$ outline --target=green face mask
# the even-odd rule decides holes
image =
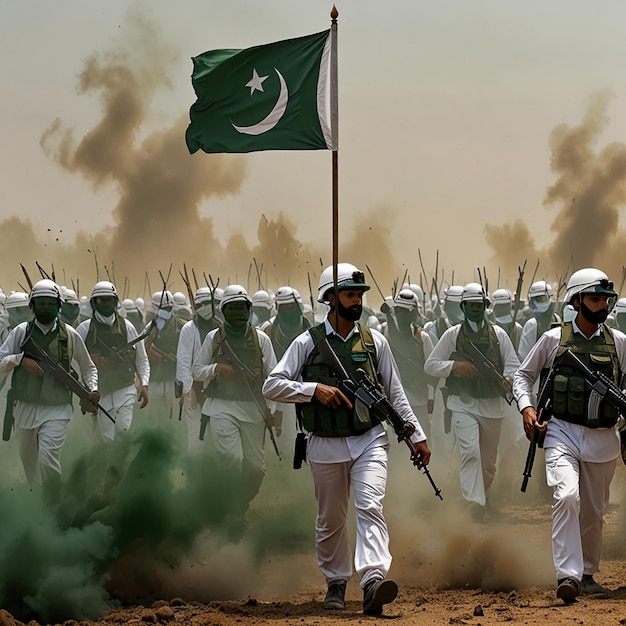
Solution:
[[[225,321],[233,327],[236,328],[243,328],[247,324],[249,319],[250,309],[246,302],[235,301],[231,303],[226,304],[222,310]]]
[[[466,302],[463,306],[463,311],[465,316],[467,320],[477,323],[484,321],[485,305],[481,302]]]

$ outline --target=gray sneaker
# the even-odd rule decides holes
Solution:
[[[327,610],[339,610],[345,608],[345,600],[346,582],[341,583],[331,583],[328,587],[326,595],[323,604],[323,608]]]

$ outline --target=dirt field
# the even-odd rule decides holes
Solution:
[[[411,466],[401,445],[392,450],[385,508],[391,534],[393,562],[390,574],[400,585],[399,595],[379,619],[361,614],[362,594],[355,576],[348,585],[346,610],[326,612],[320,607],[326,589],[315,563],[313,530],[315,505],[308,467],[293,471],[286,439],[281,440],[285,458],[280,462],[268,455],[268,475],[242,526],[235,528],[227,519],[193,526],[189,520],[206,501],[215,509],[216,492],[200,493],[191,489],[196,471],[208,484],[211,466],[185,466],[161,444],[143,444],[120,486],[116,502],[63,530],[51,531],[34,507],[16,488],[3,492],[0,549],[2,606],[0,626],[55,624],[94,626],[155,623],[231,626],[277,624],[328,626],[342,622],[357,623],[390,620],[398,624],[626,624],[626,548],[620,504],[626,478],[626,469],[620,464],[613,485],[611,503],[605,519],[603,560],[596,580],[613,591],[609,599],[586,597],[567,607],[556,599],[550,544],[550,504],[540,488],[541,476],[533,477],[528,494],[519,494],[522,466],[517,459],[501,469],[493,500],[499,509],[484,525],[472,522],[460,499],[454,457],[441,452],[430,469],[444,496],[443,502],[436,499],[426,479]],[[29,577],[40,576],[46,580],[15,605],[15,588],[24,581],[9,574],[23,567]],[[76,492],[84,477],[98,473],[82,459],[67,480]],[[104,530],[116,528],[113,558],[97,551],[110,540]],[[12,535],[19,537],[19,549],[7,550]],[[45,537],[46,542],[32,543],[32,536]],[[95,588],[89,586],[96,577],[101,583]],[[45,554],[52,563],[39,563]],[[80,487],[84,491],[94,490],[89,484]],[[124,488],[132,495],[126,502]],[[80,561],[87,552],[91,560]]]

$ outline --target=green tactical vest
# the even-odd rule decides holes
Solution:
[[[91,319],[89,331],[86,341],[87,348],[92,355],[108,357],[109,365],[98,369],[98,387],[102,396],[106,395],[120,389],[133,385],[134,381],[134,349],[131,355],[127,356],[128,362],[125,362],[111,354],[100,342],[102,342],[111,348],[118,349],[125,347],[128,342],[126,326],[124,321],[117,313],[115,321],[111,326],[98,322],[95,318]]]
[[[373,381],[377,381],[377,360],[375,347],[371,330],[367,327],[358,325],[359,333],[354,333],[350,340],[344,342],[341,338],[334,334],[326,336],[325,324],[323,323],[308,330],[314,342],[314,347],[302,370],[303,382],[319,382],[336,388],[341,380],[332,368],[322,362],[318,346],[325,337],[349,375],[353,376],[359,368],[363,369]],[[354,408],[349,409],[343,404],[337,409],[331,409],[313,398],[311,402],[295,404],[301,427],[315,435],[327,437],[342,437],[361,434],[372,428],[377,422],[372,422],[370,418],[364,422],[360,421]]]
[[[428,392],[427,385],[433,379],[427,376],[424,370],[425,359],[422,335],[424,330],[415,324],[411,324],[409,333],[400,333],[395,330],[389,329],[389,343],[400,372],[402,384],[405,390],[410,390],[422,396],[426,396]]]
[[[226,341],[238,359],[245,365],[254,372],[254,380],[250,381],[252,388],[257,389],[260,397],[263,380],[263,361],[256,328],[249,323],[246,332],[242,337],[227,334],[223,327],[219,328],[213,338],[213,344],[212,363],[230,365],[237,373],[241,369],[237,363],[232,363],[223,349],[222,343]],[[239,376],[229,380],[220,376],[212,379],[207,386],[206,394],[210,397],[236,401],[255,401],[246,385]]]
[[[463,321],[456,343],[456,351],[465,354],[471,354],[468,348],[468,341],[472,342],[480,351],[498,370],[502,375],[504,369],[498,339],[492,324],[487,322],[479,329],[478,333],[474,333],[467,323]],[[502,392],[499,386],[495,383],[482,376],[470,379],[462,378],[458,376],[449,376],[446,381],[446,387],[451,395],[478,399],[502,397]]]
[[[162,330],[157,330],[152,343],[162,351],[171,355],[175,356],[177,352],[178,341],[181,329],[185,322],[177,316],[173,314],[168,322]],[[151,381],[157,382],[174,381],[176,376],[176,361],[168,358],[163,358],[162,360],[151,362],[150,365],[151,369],[150,376]]]
[[[42,377],[30,375],[24,367],[19,366],[13,370],[11,386],[15,399],[28,404],[46,406],[55,406],[71,404],[71,392],[48,373],[44,373]],[[26,331],[25,339],[31,336],[34,342],[40,347],[56,362],[61,364],[66,371],[70,371],[71,356],[68,347],[68,337],[65,323],[59,320],[56,329],[44,334],[33,321],[29,322]]]
[[[587,413],[587,407],[590,391],[579,371],[571,367],[559,366],[553,379],[551,396],[552,400],[552,415],[567,422],[579,424],[592,428],[605,428],[614,426],[619,416],[618,410],[602,399],[598,412],[599,418],[592,422]],[[609,328],[605,324],[601,325],[602,332],[588,340],[573,331],[571,322],[561,324],[561,341],[555,359],[566,349],[570,350],[584,362],[591,370],[601,372],[619,386],[622,376],[613,338]]]

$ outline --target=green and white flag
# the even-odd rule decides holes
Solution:
[[[333,149],[330,119],[330,70],[331,40],[330,29],[316,34],[244,49],[223,49],[210,51],[193,58],[192,83],[198,99],[190,108],[190,122],[186,134],[186,143],[191,154],[200,149],[208,153],[234,152],[239,153],[267,150],[304,150]]]

